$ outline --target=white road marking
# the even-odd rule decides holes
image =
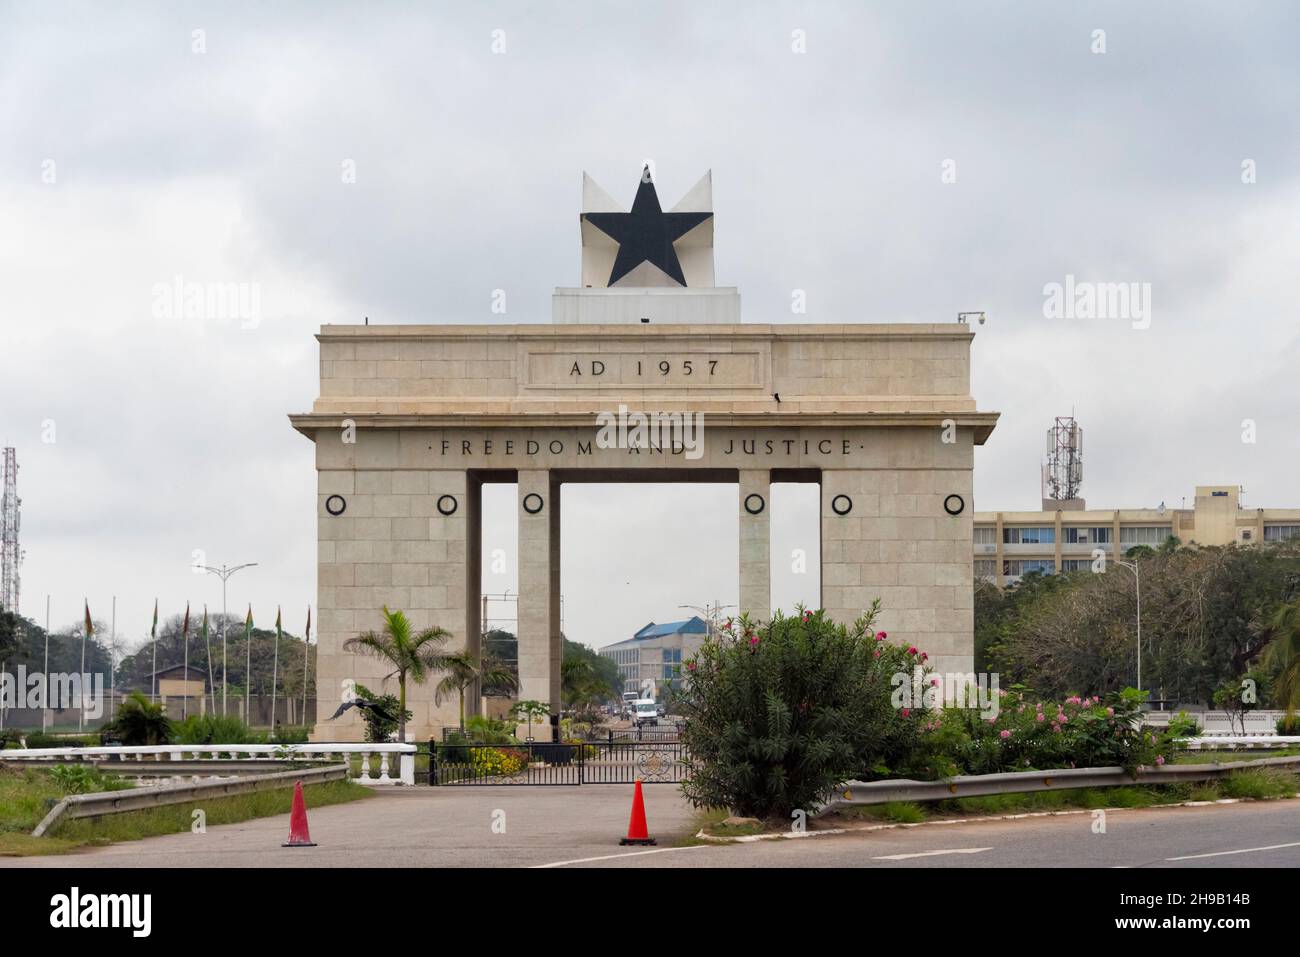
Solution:
[[[1300,841],[1290,843],[1220,852],[1206,853],[1169,858],[1165,861],[1175,861],[1216,857],[1294,847],[1300,847]]]
[[[560,867],[570,865],[601,861],[653,854],[696,849],[713,845],[688,845],[690,846],[658,848],[650,850],[629,852],[571,860],[560,861],[537,865],[532,865],[532,869],[543,869]]]
[[[992,847],[976,847],[972,848],[946,849],[873,857],[874,860],[897,860],[954,854],[972,854],[990,850]]]

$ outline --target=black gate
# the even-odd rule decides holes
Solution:
[[[462,744],[431,741],[428,783],[432,786],[464,785],[469,786],[547,785],[574,786],[588,784],[679,783],[688,776],[688,754],[679,740],[623,740],[612,738],[606,741],[579,743],[534,743],[507,745]]]

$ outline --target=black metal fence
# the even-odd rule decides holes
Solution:
[[[427,781],[430,786],[467,785],[472,786],[617,784],[622,783],[679,783],[687,778],[689,767],[688,754],[679,740],[622,740],[610,737],[607,741],[580,743],[535,743],[500,745],[445,743],[430,740]]]

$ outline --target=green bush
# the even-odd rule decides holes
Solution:
[[[363,685],[357,684],[354,689],[357,698],[379,705],[387,714],[392,715],[392,719],[387,719],[372,708],[362,708],[361,712],[366,728],[366,741],[377,743],[388,742],[399,729],[399,715],[400,701],[396,695],[388,694],[378,695]],[[408,709],[405,714],[407,722],[413,717],[413,713]]]
[[[476,744],[505,745],[518,743],[514,735],[515,724],[484,716],[470,716],[465,722],[464,732],[469,741]]]
[[[280,726],[275,729],[272,743],[283,744],[303,744],[308,743],[311,730],[309,726]]]
[[[1202,732],[1199,724],[1194,717],[1188,715],[1186,711],[1179,711],[1175,716],[1171,717],[1168,727],[1169,735],[1174,738],[1191,738],[1198,737]]]
[[[1300,713],[1296,714],[1284,715],[1277,720],[1275,727],[1277,735],[1288,736],[1300,736]]]
[[[132,786],[129,782],[107,775],[94,765],[86,764],[57,765],[47,772],[64,794],[82,794],[124,789]]]
[[[793,810],[816,807],[843,781],[870,775],[909,774],[933,768],[934,755],[924,741],[923,725],[930,720],[922,708],[895,708],[891,700],[892,676],[925,666],[922,652],[888,643],[871,627],[879,611],[879,601],[850,627],[834,622],[821,611],[776,616],[768,625],[756,626],[746,618],[727,622],[719,636],[711,637],[683,667],[687,681],[677,701],[686,723],[682,738],[690,757],[691,773],[682,790],[696,807],[727,808],[742,816],[788,819]]]
[[[120,705],[114,721],[104,726],[101,733],[115,737],[127,746],[149,746],[167,744],[172,736],[172,724],[165,714],[162,705],[150,702],[146,696],[138,692],[131,692]]]
[[[264,734],[252,731],[238,716],[207,715],[191,715],[181,722],[174,725],[174,739],[176,743],[202,745],[239,744],[252,744],[265,743],[266,739]]]
[[[1120,692],[1086,698],[1071,696],[1061,703],[1034,701],[1023,691],[1003,692],[996,717],[986,718],[973,709],[945,708],[932,727],[933,743],[954,761],[961,774],[984,774],[1026,770],[1119,766],[1131,771],[1141,766],[1163,764],[1174,755],[1176,734],[1168,729],[1158,732],[1142,728],[1140,707],[1147,694],[1132,688]]]

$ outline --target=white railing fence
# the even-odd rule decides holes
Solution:
[[[1223,711],[1186,712],[1187,717],[1194,719],[1205,734],[1243,735],[1275,735],[1278,720],[1285,714],[1279,710],[1258,710],[1236,715]],[[1143,723],[1152,727],[1167,727],[1172,717],[1180,713],[1176,711],[1152,711],[1143,714]]]
[[[354,759],[359,757],[359,767],[353,780],[366,785],[414,785],[416,745],[392,743],[345,744],[339,743],[303,744],[179,745],[79,747],[10,750],[0,751],[0,761],[43,761],[94,762],[110,773],[114,764],[132,761],[217,761],[221,760],[268,761],[302,758],[324,762],[335,759],[352,767]]]

